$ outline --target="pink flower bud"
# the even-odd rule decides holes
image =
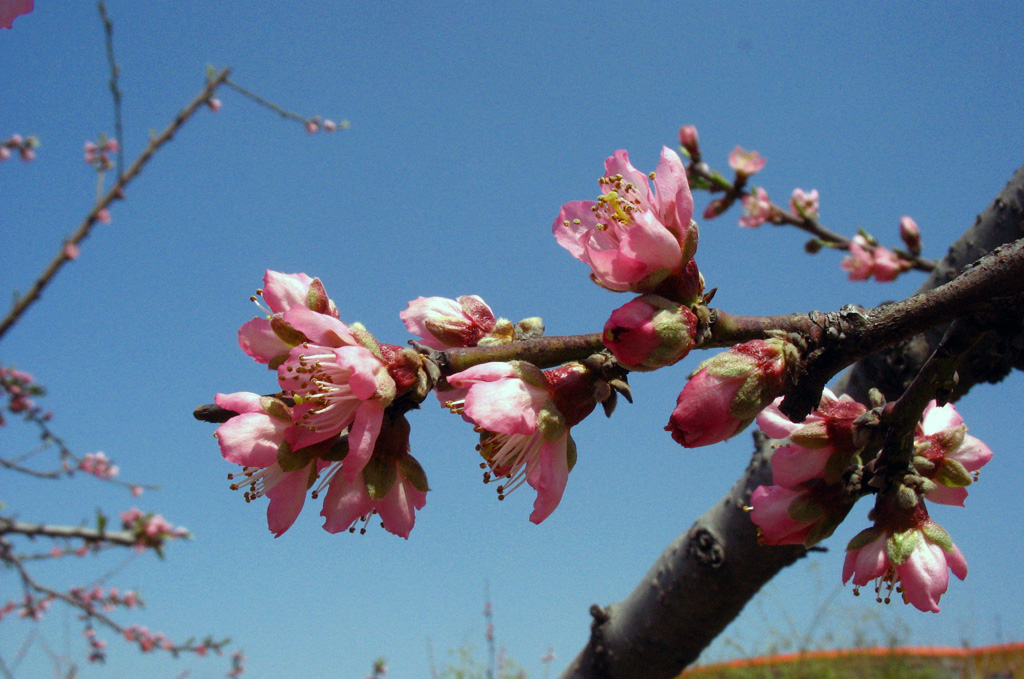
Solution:
[[[66,243],[63,249],[63,253],[66,258],[72,260],[77,259],[80,253],[79,245],[70,242]]]
[[[754,175],[765,166],[767,160],[755,151],[749,151],[737,145],[729,156],[729,164],[739,177],[748,177]]]
[[[10,158],[11,154],[9,149],[5,146],[0,146],[0,162],[4,161]]]
[[[698,133],[696,127],[692,125],[683,125],[679,131],[679,139],[681,147],[688,153],[691,159],[700,155]]]
[[[782,391],[788,371],[795,366],[799,358],[796,347],[785,340],[784,339],[754,340],[738,345],[701,363],[680,394],[666,430],[671,432],[673,439],[685,447],[700,447],[728,439],[746,427]]]
[[[102,208],[97,214],[97,220],[102,223],[111,223],[112,219],[110,212],[107,208]]]
[[[911,254],[916,255],[920,254],[921,250],[921,236],[919,227],[913,219],[908,216],[904,216],[900,219],[899,226],[899,230],[900,236]]]
[[[104,149],[109,152],[114,153],[119,152],[119,144],[117,139],[111,138],[105,142]]]
[[[333,121],[329,119],[325,119],[323,122],[323,126],[324,130],[330,133],[336,131],[338,125]]]
[[[311,134],[315,133],[319,130],[319,126],[314,120],[310,120],[306,122],[306,129],[307,133]]]
[[[695,345],[698,319],[689,308],[654,294],[648,294],[636,298],[614,311],[605,325],[602,340],[605,346],[613,353],[620,364],[629,369],[640,371],[653,370],[671,365],[684,358]]]
[[[219,99],[215,98],[209,98],[206,103],[212,112],[216,112],[221,111],[222,103]]]
[[[20,150],[20,156],[23,162],[31,162],[36,158],[36,154],[34,150],[30,148],[23,146]]]
[[[852,240],[849,246],[849,255],[842,260],[841,267],[848,272],[849,279],[854,281],[865,280],[870,277],[873,270],[874,262],[873,256],[866,240],[863,236],[857,235]]]

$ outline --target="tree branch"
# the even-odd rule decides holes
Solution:
[[[756,450],[746,472],[723,499],[698,519],[688,531],[671,543],[625,601],[606,608],[592,607],[593,623],[589,642],[563,673],[563,679],[668,679],[679,674],[739,613],[750,598],[777,573],[807,552],[804,548],[790,546],[758,547],[755,527],[742,508],[754,487],[771,483],[767,439],[755,433]],[[1024,166],[975,224],[950,250],[919,292],[931,290],[953,279],[964,267],[988,252],[1024,236]],[[889,399],[899,398],[938,344],[946,328],[940,326],[860,362],[852,369],[847,390],[854,398],[866,402],[868,388],[880,384]],[[1020,314],[1010,314],[1004,325],[967,352],[959,366],[960,382],[953,396],[961,396],[979,381],[998,381],[1014,367],[1024,367],[1024,331]]]

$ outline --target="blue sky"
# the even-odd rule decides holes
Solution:
[[[899,217],[910,214],[922,228],[925,256],[939,257],[1004,185],[1024,158],[1023,16],[1014,2],[899,6],[881,2],[820,4],[573,3],[429,4],[111,2],[125,102],[125,146],[131,159],[201,87],[207,64],[232,67],[236,81],[291,110],[352,121],[345,133],[313,136],[226,90],[220,113],[200,112],[130,188],[128,195],[0,348],[0,362],[27,369],[49,388],[55,427],[78,453],[101,450],[120,464],[124,478],[162,485],[135,502],[195,531],[196,540],[133,561],[114,582],[141,589],[150,607],[130,620],[180,639],[190,634],[231,635],[249,658],[249,676],[362,677],[381,654],[395,677],[426,675],[428,641],[440,665],[456,645],[483,643],[483,596],[489,581],[498,639],[536,677],[541,655],[553,645],[560,669],[587,639],[589,605],[623,599],[664,546],[721,496],[747,464],[749,435],[705,449],[683,451],[662,430],[686,375],[705,355],[698,352],[673,368],[632,379],[635,402],[608,420],[594,416],[574,430],[580,456],[560,508],[539,527],[527,522],[533,496],[522,491],[501,504],[480,480],[472,432],[456,418],[432,406],[411,415],[413,452],[426,468],[433,490],[408,542],[374,529],[364,536],[328,535],[312,507],[278,540],[266,531],[263,509],[230,492],[210,426],[193,421],[190,410],[219,392],[272,390],[273,379],[238,350],[235,330],[255,313],[248,300],[267,268],[320,276],[346,321],[361,321],[381,340],[402,344],[408,337],[397,314],[418,295],[479,294],[505,317],[543,316],[550,334],[592,333],[625,298],[599,289],[549,234],[562,202],[594,198],[605,157],[624,147],[637,167],[648,172],[684,123],[698,126],[706,159],[721,169],[734,144],[759,150],[769,162],[757,181],[780,203],[797,187],[820,190],[823,221],[845,234],[862,227],[894,246]],[[82,143],[113,129],[101,27],[93,3],[40,3],[0,36],[0,139],[16,132],[41,138],[37,162],[0,164],[0,290],[25,289],[90,208],[95,177],[81,159]],[[1013,374],[1003,385],[978,387],[959,407],[970,429],[996,452],[964,509],[937,507],[932,516],[949,530],[971,565],[967,582],[953,582],[937,616],[840,592],[835,616],[878,615],[885,626],[910,625],[912,643],[979,644],[1024,637],[1018,569],[1024,544],[1015,526],[1017,431],[1024,414],[1021,377]],[[740,230],[737,210],[702,225],[698,261],[720,308],[739,313],[772,313],[876,304],[911,294],[922,278],[913,273],[890,285],[846,282],[836,252],[807,256],[795,230]],[[806,622],[838,583],[844,543],[866,524],[867,504],[856,509],[823,554],[779,577],[726,634],[753,652],[790,619]],[[7,477],[0,498],[25,519],[70,522],[132,506],[127,493],[89,480],[55,483]],[[112,640],[107,668],[84,667],[82,677],[223,676],[227,661],[150,658]],[[59,585],[98,576],[120,560],[58,563],[44,573]],[[75,621],[57,613],[41,628],[53,648],[83,648]],[[0,636],[0,656],[11,658],[31,627],[8,618]],[[28,434],[10,425],[3,430],[5,455],[31,446]],[[0,601],[18,595],[14,577],[2,575]],[[727,658],[735,647],[719,642],[712,653]],[[24,662],[49,667],[40,650]]]

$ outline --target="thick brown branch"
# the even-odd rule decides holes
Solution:
[[[672,542],[627,600],[604,609],[595,606],[591,612],[596,614],[589,643],[562,676],[568,679],[666,679],[676,676],[730,623],[757,590],[804,552],[799,547],[757,548],[752,523],[736,507],[737,501],[758,484],[769,483],[766,440],[758,439],[758,449],[746,474],[723,499],[702,516],[682,537]],[[1024,236],[1024,168],[1020,169],[1007,187],[974,226],[952,249],[921,290],[929,290],[953,279],[961,269],[994,248]],[[867,403],[867,390],[879,382],[888,385],[890,401],[900,396],[938,343],[937,338],[917,346],[914,341],[893,347],[882,360],[863,360],[855,366],[849,388],[852,396]],[[1021,337],[1021,314],[1012,314],[1001,333],[1002,340],[986,343],[984,339],[960,362],[958,394],[987,376],[1004,375],[1013,367],[1020,367],[1024,343],[1013,343]],[[976,300],[993,291],[967,277],[963,285],[980,287],[964,294]],[[908,366],[924,346],[927,350],[913,368]],[[1002,354],[987,357],[983,352],[1002,349]],[[888,380],[888,371],[896,371],[895,380]]]

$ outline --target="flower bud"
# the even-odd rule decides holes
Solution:
[[[920,254],[921,250],[921,244],[920,229],[914,220],[908,216],[904,216],[900,219],[899,226],[900,237],[906,245],[910,253],[916,256]]]
[[[698,133],[696,127],[692,125],[683,125],[679,131],[679,140],[681,146],[690,158],[695,160],[699,159],[700,155]]]
[[[671,432],[673,439],[685,447],[698,447],[726,440],[746,427],[782,391],[788,371],[795,366],[799,358],[796,347],[786,340],[774,338],[766,340],[754,340],[738,345],[701,363],[680,394],[666,430]]]
[[[658,295],[647,294],[636,298],[613,312],[605,325],[602,340],[605,346],[613,353],[620,364],[631,370],[644,371],[653,370],[671,365],[685,357],[694,346],[698,319],[688,307],[670,301]]]

